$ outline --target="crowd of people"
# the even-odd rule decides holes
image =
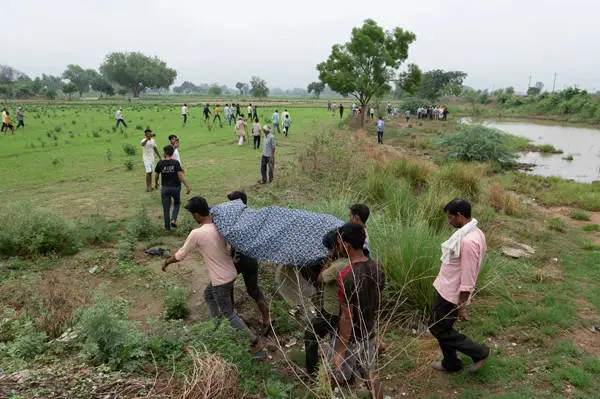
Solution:
[[[6,135],[7,131],[10,130],[13,136],[15,132],[19,127],[25,128],[23,111],[21,105],[17,109],[17,124],[16,129],[13,122],[10,117],[10,113],[7,107],[4,107],[2,111],[2,126],[1,130],[4,135]]]

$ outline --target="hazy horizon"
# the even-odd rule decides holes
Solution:
[[[485,2],[458,0],[450,3],[439,0],[428,1],[426,6],[398,6],[396,2],[384,0],[374,6],[353,0],[340,3],[309,0],[301,3],[291,3],[267,1],[243,3],[237,0],[218,4],[216,8],[209,4],[184,0],[176,3],[159,0],[118,2],[114,0],[98,1],[57,0],[44,5],[32,0],[4,3],[2,12],[5,31],[17,32],[11,40],[3,42],[2,62],[33,77],[43,74],[61,75],[69,63],[97,69],[107,54],[114,51],[136,51],[157,56],[178,72],[176,85],[186,80],[195,83],[217,83],[233,88],[238,81],[248,82],[253,74],[264,78],[271,88],[306,88],[307,84],[318,79],[316,64],[328,58],[332,44],[348,42],[353,27],[360,26],[365,19],[372,18],[387,30],[397,26],[415,33],[418,39],[410,48],[408,62],[416,63],[424,71],[432,69],[460,70],[469,74],[464,84],[479,89],[491,89],[513,86],[521,93],[526,90],[530,75],[532,85],[541,80],[548,91],[552,89],[554,73],[558,74],[557,89],[575,85],[593,91],[600,90],[599,74],[595,67],[598,63],[597,39],[600,29],[594,20],[600,5],[582,0],[572,0],[567,7],[559,0],[537,1],[498,0]]]

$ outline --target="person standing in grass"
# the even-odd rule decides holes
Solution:
[[[153,137],[152,131],[150,129],[146,129],[144,133],[146,137],[141,141],[141,145],[143,148],[143,152],[142,150],[144,167],[146,172],[146,191],[152,191],[152,173],[154,169],[154,155],[161,159],[160,155],[158,152],[156,143]]]
[[[21,106],[18,107],[17,116],[17,122],[18,122],[16,127],[17,131],[19,127],[25,127],[24,122],[24,117],[23,113],[22,108]]]
[[[184,103],[181,109],[181,111],[183,119],[183,123],[185,126],[187,122],[188,110],[187,104]]]
[[[263,328],[262,335],[267,336],[271,330],[271,319],[268,305],[258,285],[258,269],[259,265],[257,260],[249,257],[238,251],[232,247],[231,252],[234,264],[238,275],[242,274],[247,293],[255,301],[262,319]],[[230,201],[241,200],[247,206],[247,196],[245,192],[241,191],[235,191],[228,194],[227,197]],[[232,292],[232,303],[235,303]]]
[[[2,115],[2,130],[4,131],[4,135],[6,135],[7,130],[11,130],[13,136],[15,131],[15,130],[14,126],[10,120],[10,114],[6,107],[4,109]]]
[[[238,117],[242,115],[240,108],[240,104],[238,102],[236,105],[236,112],[235,116]]]
[[[159,161],[155,169],[156,174],[155,183],[155,188],[158,189],[159,185],[159,177],[162,176],[162,182],[161,197],[163,208],[164,223],[165,231],[170,231],[172,227],[177,228],[176,224],[180,206],[181,183],[186,187],[186,194],[190,193],[191,189],[184,177],[182,168],[178,160],[173,159],[173,155],[175,150],[171,144],[164,147],[164,160]],[[173,207],[171,214],[171,202]]]
[[[203,111],[205,123],[206,124],[210,123],[210,118],[211,112],[209,106],[209,104],[207,103],[204,108]]]
[[[170,142],[174,149],[174,153],[170,158],[179,162],[181,167],[182,167],[182,165],[179,150],[179,140],[177,136],[173,134],[168,136],[168,138]]]
[[[411,116],[411,112],[410,110],[406,110],[405,113],[405,117],[408,124],[409,121]]]
[[[275,133],[275,129],[277,129],[277,133],[281,133],[280,127],[279,124],[280,120],[279,119],[280,117],[277,109],[275,111],[272,116],[273,133]]]
[[[253,108],[253,113],[252,118],[251,118],[248,120],[256,119],[258,118],[257,111],[258,106],[257,108],[256,104]]]
[[[380,116],[377,123],[377,130],[378,144],[383,144],[383,143],[384,123],[383,118]]]
[[[290,118],[291,120],[291,116],[287,109],[284,109],[284,111],[281,116],[283,120],[284,119],[286,118],[286,116]]]
[[[378,263],[366,257],[363,250],[365,238],[365,229],[359,224],[347,223],[339,229],[341,244],[349,259],[349,265],[338,274],[338,291],[341,304],[338,331],[332,342],[332,368],[336,379],[348,381],[353,379],[354,374],[361,374],[366,381],[372,398],[383,399],[377,368],[377,340],[376,327],[378,314],[381,309],[381,294],[385,285],[385,277],[382,266]]]
[[[271,129],[268,125],[264,125],[263,129],[265,136],[263,145],[263,149],[261,161],[261,175],[262,179],[260,183],[265,185],[267,182],[267,165],[269,168],[269,183],[271,183],[273,179],[274,173],[274,164],[275,144],[275,140],[274,136],[270,134]]]
[[[119,124],[123,124],[124,127],[127,128],[127,125],[125,121],[124,120],[123,111],[122,113],[122,108],[119,108],[116,112],[115,116],[116,118],[116,128],[120,127],[119,126]]]
[[[248,120],[252,120],[252,114],[253,108],[251,103],[250,103],[247,108],[247,116]]]
[[[199,196],[190,199],[185,208],[191,213],[194,218],[202,226],[191,231],[182,247],[172,256],[165,261],[162,267],[163,272],[171,264],[181,261],[194,250],[198,250],[202,256],[208,270],[210,281],[204,292],[204,298],[212,318],[216,319],[217,324],[222,317],[228,319],[234,329],[240,330],[247,335],[251,343],[250,351],[253,357],[264,356],[263,347],[259,343],[258,337],[249,329],[241,318],[235,313],[232,298],[235,280],[237,273],[230,250],[226,242],[217,229],[213,222],[206,199]]]
[[[247,123],[246,125],[246,120],[241,117],[239,117],[235,127],[236,133],[235,133],[238,138],[238,145],[240,146],[244,144],[246,133]]]
[[[284,135],[287,137],[289,133],[289,129],[291,125],[292,121],[289,114],[290,113],[286,114],[283,120]]]
[[[343,104],[341,103],[340,102],[339,109],[340,116],[341,120],[343,118],[344,108]]]
[[[252,124],[253,144],[253,149],[258,149],[260,148],[261,134],[261,126],[258,119],[259,118],[255,119],[253,125]]]
[[[222,128],[222,122],[220,114],[220,108],[218,104],[216,104],[214,109],[214,113],[213,124],[217,118],[218,120],[219,118],[219,123]]]
[[[233,103],[231,108],[230,109],[229,104],[226,104],[224,108],[225,117],[227,122],[229,126],[231,126],[233,113],[234,112],[233,105]]]
[[[444,211],[448,217],[449,224],[458,229],[447,241],[442,244],[442,264],[438,275],[433,284],[436,291],[436,298],[432,307],[431,325],[428,330],[438,340],[443,356],[443,361],[431,363],[435,370],[447,372],[456,372],[462,369],[462,362],[457,355],[458,351],[470,357],[474,361],[469,371],[474,373],[482,367],[490,355],[490,350],[485,344],[477,344],[452,327],[457,320],[468,321],[467,307],[470,303],[487,247],[484,233],[477,227],[478,221],[471,217],[471,204],[465,200],[456,198],[445,206]]]

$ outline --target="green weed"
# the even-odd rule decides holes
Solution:
[[[188,316],[190,311],[188,303],[188,297],[187,293],[184,289],[177,287],[169,290],[165,296],[164,303],[164,312],[166,320],[173,320],[184,319]]]
[[[567,226],[566,222],[561,218],[559,217],[554,217],[554,218],[547,219],[546,224],[549,229],[563,233],[566,232]]]
[[[600,231],[600,224],[586,224],[583,226],[583,230],[587,232],[596,232]]]
[[[585,221],[589,221],[593,217],[589,213],[582,210],[576,209],[577,210],[573,210],[570,214],[570,217],[575,220]]]

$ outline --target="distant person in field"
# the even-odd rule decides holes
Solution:
[[[284,120],[286,116],[289,116],[291,120],[291,116],[287,109],[284,109],[284,111],[281,116]]]
[[[383,118],[380,116],[377,122],[377,130],[378,144],[383,144],[383,143],[384,123]]]
[[[212,114],[209,107],[209,104],[207,103],[204,108],[203,111],[205,123],[209,123],[210,121],[210,115]]]
[[[116,112],[115,116],[116,118],[116,128],[118,128],[120,124],[123,124],[124,127],[127,128],[127,125],[124,119],[122,108],[119,108]]]
[[[263,327],[262,336],[268,335],[271,329],[271,320],[269,308],[261,291],[258,285],[258,269],[259,265],[257,260],[249,257],[239,252],[233,246],[231,249],[232,258],[238,274],[242,274],[247,293],[255,301],[261,315]],[[241,200],[247,206],[247,196],[245,192],[241,191],[235,191],[228,194],[227,196],[230,201]],[[232,303],[235,303],[232,292]]]
[[[392,105],[389,101],[387,104],[386,110],[387,108],[387,113],[389,116],[392,112]]]
[[[246,133],[247,126],[245,118],[239,117],[235,127],[235,133],[238,139],[238,146],[240,146],[244,144]]]
[[[183,171],[183,164],[182,166],[179,150],[179,140],[177,136],[173,134],[168,136],[168,138],[174,150],[173,155],[171,155],[171,159],[175,160],[179,162]]]
[[[191,189],[184,177],[182,168],[179,161],[172,158],[175,150],[171,144],[164,147],[164,155],[165,159],[158,162],[155,169],[156,176],[155,179],[155,188],[158,189],[159,185],[159,177],[162,177],[161,199],[163,207],[164,225],[165,231],[169,231],[173,228],[177,228],[177,219],[180,207],[180,195],[182,182],[186,189],[186,194],[190,193]],[[171,214],[171,202],[173,207]]]
[[[290,116],[288,112],[284,117],[283,122],[284,134],[287,138],[288,137],[289,131],[292,121]]]
[[[331,112],[332,110],[332,116],[335,116],[336,115],[337,107],[338,107],[336,103],[334,103],[333,102],[332,107]]]
[[[328,104],[328,111],[331,111],[332,109],[332,103],[329,99]]]
[[[187,121],[188,113],[188,109],[187,104],[184,103],[181,109],[181,111],[183,119],[183,124],[186,125]]]
[[[198,196],[191,198],[185,207],[202,227],[193,230],[188,236],[182,248],[164,262],[161,270],[165,271],[169,265],[183,260],[193,251],[198,251],[202,255],[210,278],[210,282],[204,292],[204,298],[212,318],[219,324],[221,318],[227,318],[233,328],[239,330],[249,338],[251,345],[250,352],[253,357],[264,356],[263,348],[259,343],[258,337],[249,329],[241,318],[235,313],[232,298],[237,271],[234,265],[230,249],[214,224],[210,213],[208,203],[203,197]]]
[[[409,121],[411,116],[411,112],[410,110],[406,110],[405,113],[405,117],[408,124]]]
[[[4,109],[2,115],[2,130],[4,131],[4,135],[6,135],[7,130],[11,129],[12,135],[14,135],[15,129],[10,119],[10,114],[6,107]]]
[[[227,122],[230,127],[233,121],[234,122],[235,122],[234,117],[234,113],[235,111],[233,103],[231,107],[229,107],[229,104],[226,104],[224,108],[225,117]]]
[[[275,129],[277,129],[277,133],[281,133],[280,126],[280,117],[277,109],[275,111],[272,116],[272,123],[273,133],[275,133]]]
[[[271,132],[271,128],[267,125],[263,126],[264,136],[263,149],[261,161],[261,175],[262,179],[260,183],[265,185],[267,182],[267,166],[269,167],[268,182],[271,183],[273,179],[274,175],[275,147],[275,139]]]
[[[214,113],[213,124],[217,118],[218,120],[219,118],[219,122],[220,126],[222,126],[222,122],[220,114],[220,108],[218,104],[216,104],[214,109]]]
[[[253,113],[252,118],[249,118],[249,120],[255,119],[258,118],[257,111],[258,106],[257,108],[256,104],[253,108]]]
[[[238,102],[236,105],[236,117],[241,116],[242,114],[240,109],[240,105]]]
[[[24,117],[23,113],[22,108],[21,106],[18,107],[17,116],[17,124],[16,129],[18,129],[20,127],[25,127],[24,122]]]
[[[146,191],[152,191],[152,175],[154,168],[154,155],[156,155],[160,161],[161,158],[158,152],[156,143],[153,137],[152,131],[150,129],[146,129],[144,133],[145,137],[141,142],[141,146],[143,147],[143,151],[142,151],[144,167],[146,172]]]
[[[342,120],[343,116],[344,108],[343,104],[340,103],[339,108],[340,117]]]
[[[374,116],[375,112],[374,108],[371,107],[370,110],[370,118],[373,119],[374,119]]]
[[[253,142],[253,149],[260,149],[261,133],[261,126],[259,122],[258,118],[256,118],[252,126]]]
[[[447,116],[449,112],[447,107],[445,105],[442,109],[442,121],[446,121],[447,120]]]
[[[437,371],[453,372],[460,371],[463,366],[457,355],[458,351],[472,358],[473,363],[469,370],[473,373],[480,369],[489,357],[491,351],[485,344],[477,344],[452,327],[457,320],[464,321],[468,320],[467,308],[470,303],[476,287],[477,278],[487,249],[485,235],[477,226],[477,220],[472,218],[470,202],[457,198],[451,201],[445,206],[444,210],[447,215],[449,224],[458,229],[447,241],[442,244],[442,264],[438,275],[433,284],[436,291],[436,298],[432,308],[431,325],[428,330],[438,340],[443,356],[443,361],[432,363],[432,367]]]
[[[249,104],[247,108],[247,117],[250,121],[252,118],[252,113],[253,109],[252,104]]]

